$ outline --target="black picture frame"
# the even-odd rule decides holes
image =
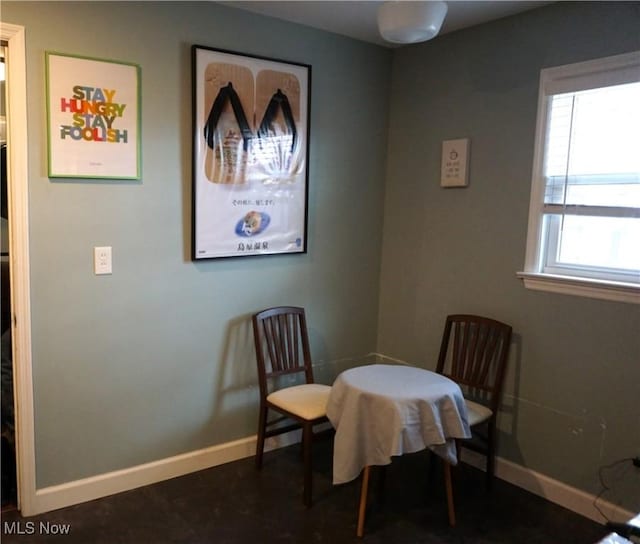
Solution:
[[[307,253],[307,244],[311,68],[308,64],[286,61],[197,45],[192,45],[193,111],[193,204],[192,260],[263,255]]]

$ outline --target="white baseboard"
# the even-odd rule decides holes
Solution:
[[[22,515],[34,515],[89,501],[121,492],[130,490],[255,455],[256,435],[249,437],[125,469],[99,475],[37,490],[35,495],[34,510]],[[496,458],[496,476],[510,483],[597,522],[602,524],[606,521],[594,506],[594,496],[546,476],[501,458]],[[300,431],[296,431],[267,439],[265,446],[265,452],[300,442]],[[613,521],[626,521],[633,517],[632,513],[601,499],[597,505]],[[468,450],[462,450],[461,461],[484,470],[484,457]]]
[[[594,505],[595,496],[522,466],[496,456],[495,476],[525,490],[599,523],[603,524],[607,521]],[[634,514],[612,503],[599,499],[598,504],[599,508],[613,521],[625,522],[632,518]],[[485,468],[485,457],[477,453],[464,449],[461,453],[461,461],[482,470]]]
[[[93,500],[202,470],[255,455],[256,435],[249,437],[128,468],[36,490],[33,509],[22,514],[30,516]],[[300,442],[300,430],[269,438],[265,442],[265,452]]]

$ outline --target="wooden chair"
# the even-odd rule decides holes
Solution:
[[[256,454],[256,466],[261,469],[265,438],[278,435],[301,427],[304,465],[304,480],[303,501],[306,507],[311,506],[312,488],[312,454],[313,426],[328,421],[326,415],[326,405],[331,387],[314,383],[304,308],[294,307],[274,307],[255,314],[252,318],[258,369],[260,394],[260,405]],[[297,385],[283,387],[282,382],[297,374],[301,379]],[[268,414],[270,410],[278,412],[280,416],[268,422]],[[282,420],[293,420],[293,424],[281,425]]]
[[[498,321],[484,317],[472,315],[449,315],[446,320],[436,372],[449,377],[460,385],[465,397],[472,434],[472,439],[457,441],[458,448],[464,447],[486,455],[486,481],[487,489],[491,487],[495,471],[496,421],[501,397],[510,346],[512,327]]]

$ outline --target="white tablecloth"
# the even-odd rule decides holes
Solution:
[[[327,416],[336,430],[334,445],[333,484],[344,483],[355,479],[366,465],[389,465],[391,457],[429,448],[452,464],[457,464],[454,438],[470,438],[466,408],[461,390],[455,382],[431,371],[403,365],[388,365],[375,364],[350,369],[340,374],[334,382],[327,406]]]

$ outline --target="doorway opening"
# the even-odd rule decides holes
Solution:
[[[2,510],[9,509],[17,507],[17,482],[15,436],[14,393],[12,351],[11,303],[10,288],[9,220],[7,156],[7,118],[6,95],[6,52],[7,42],[1,40],[0,45],[0,167],[1,189],[0,247],[1,281],[1,388],[0,392],[1,406],[1,494]]]
[[[5,123],[6,160],[1,161],[7,181],[7,199],[8,253],[7,257],[10,282],[9,294],[2,293],[3,302],[10,301],[10,313],[7,321],[11,330],[11,348],[13,395],[14,431],[13,435],[17,481],[17,507],[25,517],[39,513],[36,494],[34,422],[30,301],[28,165],[27,107],[25,27],[1,21],[0,26],[0,40],[3,46],[5,79],[3,100]],[[3,411],[5,402],[3,397]]]

